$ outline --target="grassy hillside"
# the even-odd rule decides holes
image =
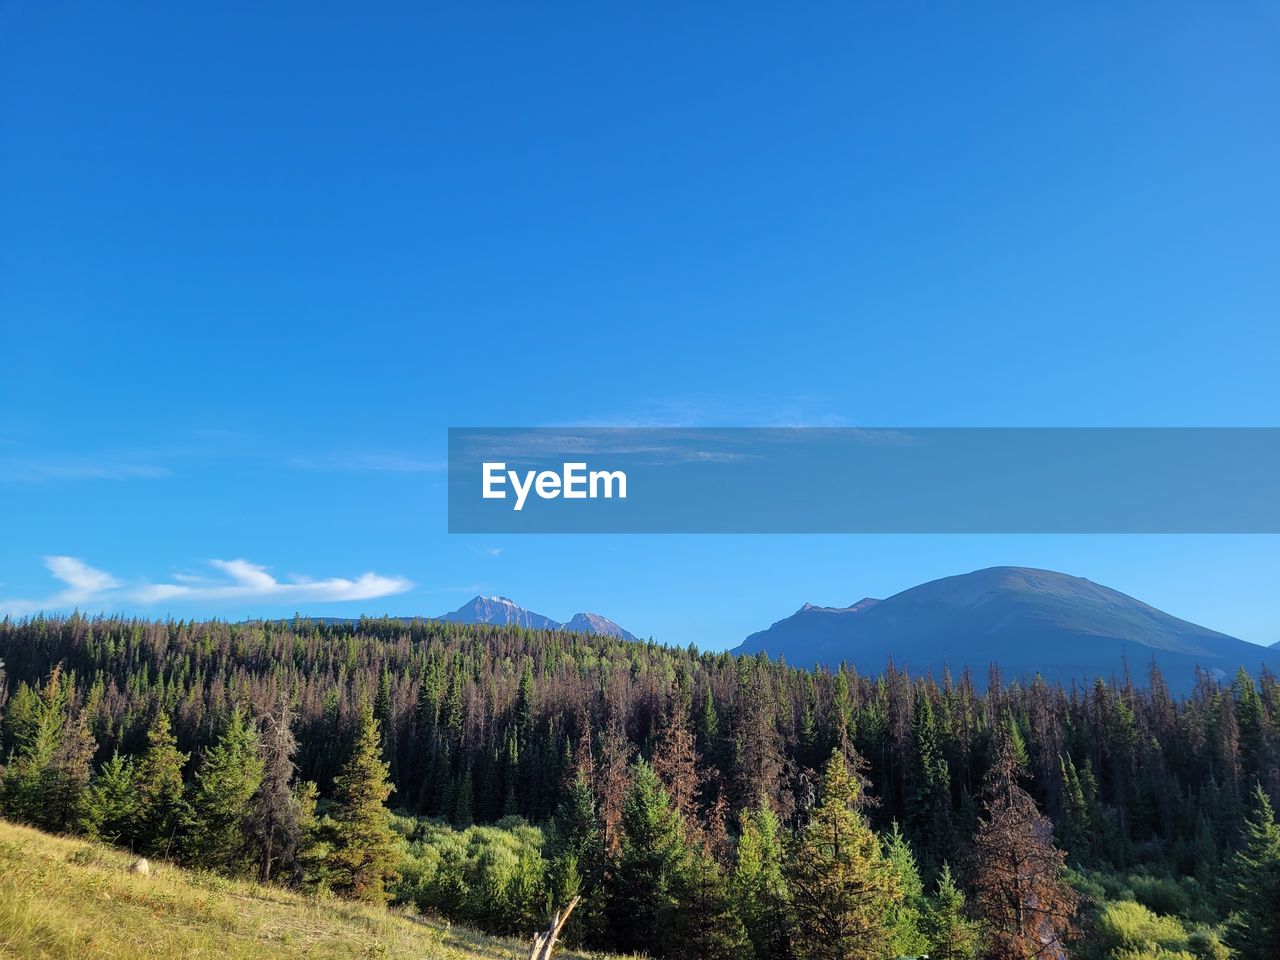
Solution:
[[[514,941],[491,938],[396,911],[381,910],[328,898],[310,898],[275,888],[237,882],[154,863],[148,876],[131,874],[132,856],[103,845],[61,837],[0,821],[0,958],[74,958],[78,960],[143,957],[159,960],[215,957],[219,960],[266,958],[429,960],[504,960],[527,957],[528,947]],[[583,955],[564,952],[565,959]]]

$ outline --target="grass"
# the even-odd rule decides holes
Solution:
[[[105,845],[57,836],[0,820],[0,959],[61,958],[84,960],[128,958],[247,960],[270,958],[417,960],[525,960],[529,947],[517,941],[489,937],[394,909],[381,909],[327,897],[309,897],[275,887],[240,882],[153,862],[148,876],[129,872],[135,857]],[[565,960],[590,956],[568,952],[556,955]]]

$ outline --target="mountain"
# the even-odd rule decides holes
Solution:
[[[498,596],[477,596],[457,610],[435,618],[444,621],[474,624],[516,625],[533,629],[557,629],[561,626],[559,622],[525,609],[507,598]]]
[[[745,654],[764,652],[798,666],[847,662],[866,673],[880,673],[891,656],[897,666],[939,677],[946,666],[957,674],[967,665],[984,684],[988,665],[997,662],[1006,678],[1043,674],[1047,679],[1069,681],[1122,675],[1126,662],[1136,680],[1143,681],[1153,656],[1171,688],[1184,692],[1193,687],[1197,665],[1220,677],[1232,675],[1242,664],[1255,673],[1263,662],[1280,663],[1280,657],[1264,648],[1179,619],[1117,591],[1084,579],[1051,571],[1014,567],[996,567],[925,583],[880,601],[867,599],[844,609],[806,605],[791,616],[749,637],[732,652]]]
[[[636,641],[637,637],[608,618],[592,613],[578,613],[567,622],[560,627],[563,631],[599,635],[605,635],[629,641]]]
[[[569,622],[563,623],[525,609],[508,598],[496,596],[477,596],[457,610],[434,619],[471,624],[517,625],[533,629],[560,630],[587,634],[604,635],[633,641],[638,638],[615,622],[598,614],[587,612],[575,614]]]

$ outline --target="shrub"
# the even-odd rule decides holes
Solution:
[[[546,864],[542,856],[543,832],[519,818],[506,818],[493,826],[472,826],[460,831],[432,821],[420,821],[413,830],[400,831],[411,837],[401,870],[401,880],[393,889],[398,902],[412,902],[424,913],[440,916],[496,934],[525,934],[542,925],[547,911]]]
[[[1185,916],[1191,908],[1191,900],[1187,893],[1176,880],[1137,874],[1129,877],[1129,885],[1134,895],[1134,899],[1156,913]]]
[[[1176,917],[1157,915],[1141,904],[1133,901],[1120,901],[1106,904],[1099,914],[1097,932],[1107,960],[1195,960],[1194,956],[1186,951],[1188,934]]]

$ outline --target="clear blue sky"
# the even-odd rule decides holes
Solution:
[[[998,562],[1053,567],[1117,587],[1182,616],[1260,643],[1280,640],[1280,537],[449,537],[445,532],[443,456],[447,426],[572,424],[1073,425],[1277,425],[1280,396],[1280,16],[1276,3],[683,5],[331,4],[123,4],[0,2],[0,358],[0,598],[13,610],[74,605],[159,615],[442,613],[478,592],[505,594],[553,618],[594,609],[659,640],[724,647],[809,601],[840,604]]]

